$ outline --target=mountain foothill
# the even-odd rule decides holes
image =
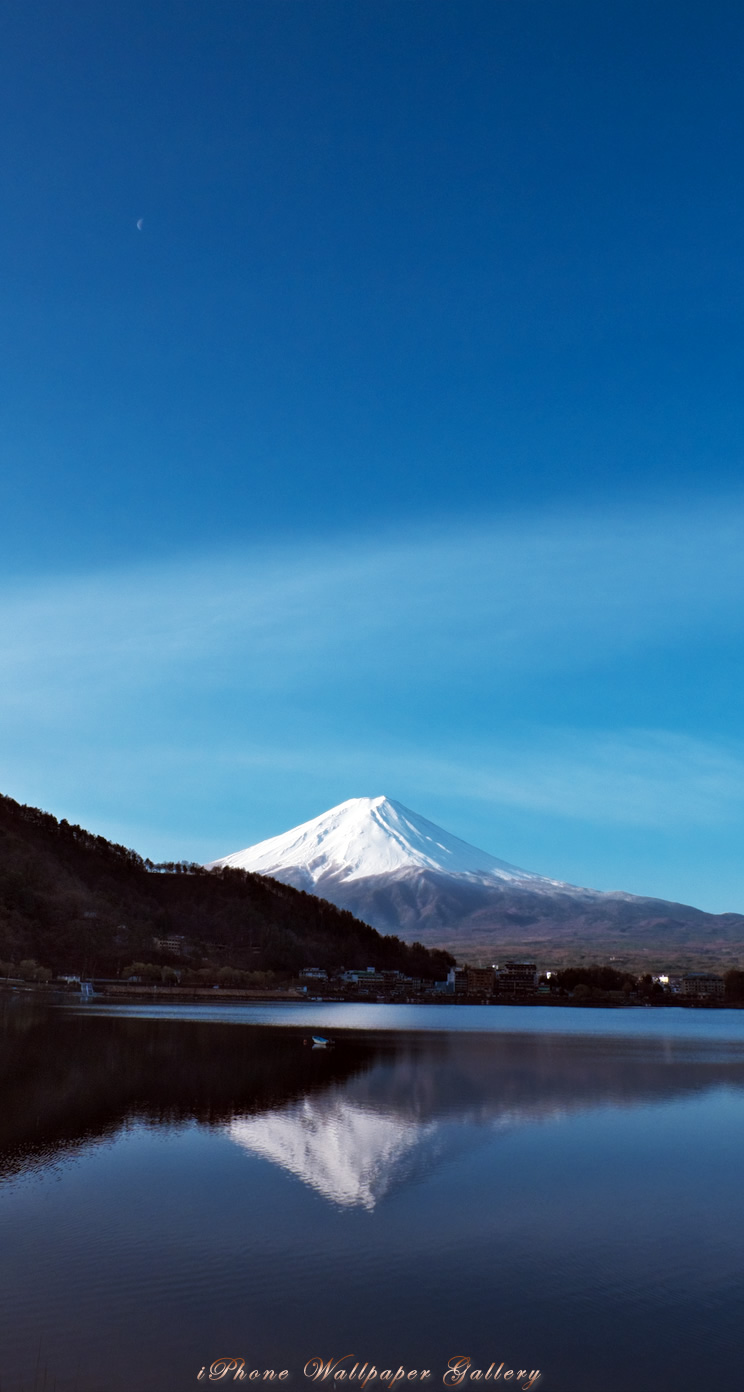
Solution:
[[[185,862],[155,865],[131,850],[7,797],[0,797],[0,976],[24,961],[52,974],[117,975],[134,962],[189,971],[235,972],[260,985],[259,978],[287,979],[310,965],[329,972],[371,967],[431,981],[442,979],[455,960],[488,965],[511,958],[535,961],[544,969],[603,962],[621,970],[691,970],[739,967],[744,957],[744,915],[733,913],[715,915],[675,902],[575,886],[528,871],[474,847],[397,802],[382,796],[350,799],[304,824],[204,866]]]
[[[148,964],[176,963],[182,968],[232,969],[252,975],[292,976],[309,964],[327,970],[373,967],[431,980],[444,978],[453,960],[448,954],[381,934],[346,910],[266,876],[236,868],[207,869],[187,862],[154,865],[133,851],[37,809],[0,796],[0,976],[11,974],[7,968],[26,962],[54,975],[66,972],[90,976],[116,975],[137,958]]]
[[[429,947],[444,947],[462,961],[489,963],[510,958],[525,958],[549,968],[601,962],[636,971],[690,970],[738,966],[744,958],[744,916],[737,913],[712,914],[688,905],[649,897],[584,888],[519,868],[465,842],[396,801],[383,797],[351,799],[290,831],[227,856],[213,864],[254,870],[319,895],[374,925],[381,932],[396,932],[408,941],[415,937]]]

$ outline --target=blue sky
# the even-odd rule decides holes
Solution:
[[[0,19],[1,150],[7,197],[1,226],[3,415],[0,474],[0,788],[155,855],[210,858],[280,831],[349,796],[387,793],[503,858],[572,881],[744,911],[742,671],[744,366],[744,12],[740,4],[559,0],[248,0],[56,4],[11,0]]]

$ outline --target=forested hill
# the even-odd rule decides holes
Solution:
[[[326,901],[258,875],[235,869],[211,870],[188,864],[153,865],[135,852],[0,795],[0,962],[15,963],[31,958],[54,972],[80,972],[87,976],[115,974],[131,961],[172,962],[173,950],[162,945],[165,939],[180,939],[178,954],[194,968],[206,963],[252,971],[295,972],[305,966],[392,969],[423,978],[442,978],[453,958],[382,934]]]

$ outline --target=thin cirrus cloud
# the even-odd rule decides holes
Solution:
[[[217,761],[247,772],[269,768],[310,782],[346,776],[361,787],[371,767],[383,789],[406,787],[422,799],[440,796],[446,787],[451,797],[574,819],[643,827],[714,826],[744,812],[744,745],[726,742],[718,744],[659,730],[581,731],[552,728],[531,732],[529,739],[484,743],[470,750],[462,746],[434,757],[424,749],[398,745],[394,751],[372,754],[366,749],[324,747],[310,751],[282,746],[214,752]]]
[[[82,816],[121,804],[136,840],[138,798],[147,804],[148,833],[163,838],[186,796],[198,807],[239,802],[235,785],[249,773],[253,805],[270,796],[284,826],[346,795],[383,788],[407,802],[436,790],[438,801],[516,807],[530,813],[641,826],[715,821],[740,815],[744,767],[735,731],[698,729],[677,717],[673,728],[642,715],[644,684],[682,683],[681,669],[698,646],[729,653],[742,634],[744,555],[739,543],[744,506],[736,500],[708,508],[511,517],[378,537],[358,537],[74,577],[0,591],[0,712],[5,733],[1,760],[14,791],[58,808],[73,801]],[[560,680],[579,692],[598,671],[600,685],[637,675],[634,710],[614,709],[611,722],[591,704],[568,720],[555,713],[552,685]],[[649,660],[664,649],[666,674],[649,676]],[[276,828],[246,827],[256,839]],[[280,780],[282,802],[266,791]]]
[[[740,745],[717,744],[662,731],[623,730],[615,732],[554,730],[530,741],[529,748],[510,746],[494,751],[486,767],[478,768],[474,760],[465,767],[450,766],[451,787],[462,795],[483,801],[570,818],[643,827],[714,826],[741,815],[744,810],[744,748]]]
[[[99,696],[180,679],[191,667],[194,686],[228,684],[256,690],[292,685],[299,675],[321,688],[332,681],[351,685],[371,669],[405,669],[424,659],[428,681],[439,682],[457,659],[473,661],[477,673],[530,669],[545,672],[578,662],[585,667],[650,646],[690,641],[697,635],[733,637],[744,623],[744,550],[740,543],[744,507],[632,517],[602,514],[455,526],[426,534],[272,550],[57,580],[0,592],[0,700],[7,706],[30,698],[58,707],[60,693],[74,693],[76,701],[97,701]]]
[[[329,802],[360,793],[376,795],[384,791],[421,807],[430,807],[432,798],[518,809],[578,821],[650,828],[713,827],[742,816],[744,809],[744,744],[714,743],[657,730],[579,731],[552,727],[531,730],[529,739],[492,740],[469,749],[462,745],[433,755],[424,745],[397,742],[394,748],[316,742],[312,747],[287,742],[252,745],[248,737],[238,747],[215,744],[204,750],[144,741],[135,752],[115,747],[102,751],[99,742],[83,754],[72,744],[63,754],[79,779],[91,780],[102,774],[111,788],[126,783],[133,761],[140,764],[140,789],[143,802],[149,804],[156,785],[165,783],[175,792],[199,787],[207,802],[230,782],[253,787],[270,776],[296,788],[310,815],[323,811]],[[282,828],[241,823],[255,840]],[[23,764],[34,767],[26,751]]]

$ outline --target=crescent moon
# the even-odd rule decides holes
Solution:
[[[141,231],[143,227],[144,220],[145,219],[142,218],[138,219],[136,225],[137,229]]]

